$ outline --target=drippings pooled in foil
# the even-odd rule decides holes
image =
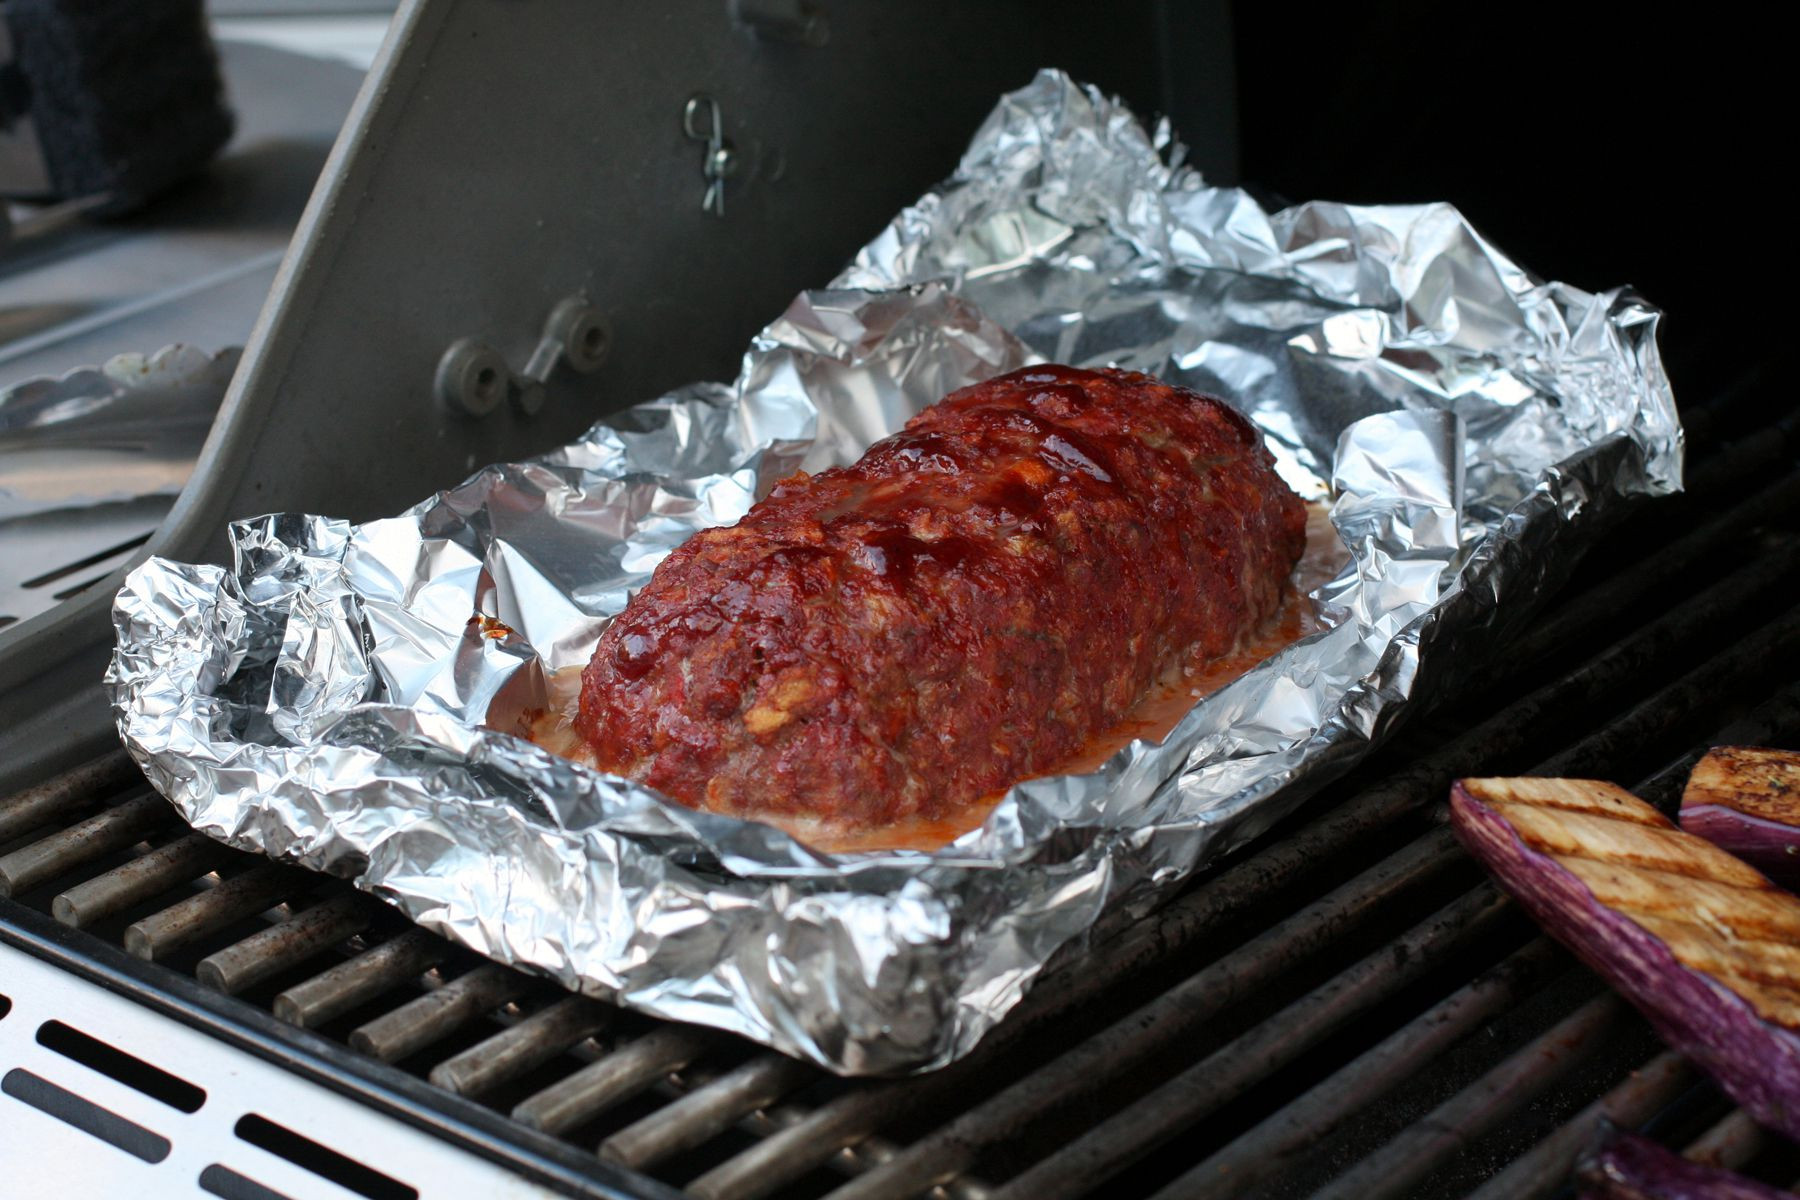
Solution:
[[[846,1074],[926,1069],[961,1056],[1020,999],[1053,951],[1084,938],[1104,909],[1148,897],[1264,829],[1369,749],[1454,662],[1517,627],[1538,592],[1568,569],[1593,519],[1625,499],[1679,487],[1682,440],[1654,341],[1658,313],[1635,297],[1536,282],[1443,205],[1360,207],[1314,203],[1270,214],[1239,190],[1207,187],[1170,142],[1097,93],[1050,71],[1000,101],[951,179],[898,216],[827,290],[805,293],[752,343],[735,385],[699,384],[617,415],[576,442],[528,463],[494,466],[402,515],[357,526],[314,516],[270,516],[236,525],[233,569],[151,560],[131,575],[114,608],[120,642],[108,677],[126,745],[194,825],[234,844],[336,871],[474,950],[657,1015],[729,1029]],[[1285,475],[1308,498],[1325,498],[1352,561],[1317,593],[1332,627],[1283,651],[1193,708],[1161,744],[1135,742],[1094,771],[1020,783],[979,827],[940,850],[823,855],[766,826],[683,809],[482,723],[491,711],[544,705],[551,673],[584,663],[603,627],[668,550],[698,528],[735,521],[780,474],[844,462],[946,392],[1038,359],[1135,368],[1235,400],[1263,429]]]

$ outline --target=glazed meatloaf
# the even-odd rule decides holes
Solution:
[[[604,634],[584,675],[576,728],[604,769],[644,782],[687,806],[746,816],[863,829],[945,814],[1049,768],[1119,721],[1156,685],[1189,664],[1223,654],[1276,608],[1305,540],[1305,507],[1279,479],[1253,425],[1222,402],[1139,374],[1040,365],[952,393],[847,467],[784,479],[735,526],[701,531],[673,552]]]

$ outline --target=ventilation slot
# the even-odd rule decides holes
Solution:
[[[207,1098],[204,1089],[58,1021],[50,1020],[39,1026],[36,1037],[39,1044],[182,1112],[197,1112]]]
[[[27,1071],[15,1068],[0,1079],[0,1091],[149,1163],[159,1163],[170,1154],[171,1144],[167,1139],[81,1097]]]
[[[203,1170],[198,1179],[199,1186],[205,1191],[226,1200],[291,1200],[287,1196],[219,1164],[212,1164]]]
[[[86,569],[133,550],[147,542],[154,529],[105,549],[22,582],[20,586],[27,589],[37,589],[66,578]],[[55,594],[59,599],[78,591],[105,577],[104,573],[80,585],[68,588]]]
[[[6,995],[0,993],[0,1019],[4,1019],[12,1007],[12,1003]]]
[[[415,1189],[256,1114],[247,1114],[238,1121],[234,1132],[243,1140],[371,1200],[416,1200],[418,1193]]]

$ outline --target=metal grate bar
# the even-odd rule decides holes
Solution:
[[[802,1176],[868,1138],[883,1124],[886,1115],[900,1115],[950,1092],[952,1085],[968,1076],[967,1067],[955,1066],[911,1084],[874,1084],[850,1092],[822,1106],[689,1183],[686,1190],[698,1200],[755,1200]],[[889,1108],[887,1101],[900,1101]]]
[[[0,804],[0,845],[52,820],[66,817],[71,812],[92,806],[126,788],[142,785],[142,776],[133,762],[121,749],[5,798]]]
[[[60,923],[77,928],[88,925],[189,882],[232,859],[236,852],[202,833],[184,836],[99,876],[75,885],[52,899],[52,914]]]
[[[1569,776],[1621,758],[1626,752],[1643,749],[1716,704],[1721,689],[1742,681],[1776,675],[1800,647],[1800,609],[1796,609],[1755,631],[1734,646],[1657,691],[1612,722],[1535,766],[1530,773],[1547,776]],[[1660,777],[1638,784],[1640,797],[1656,805],[1658,790],[1667,788],[1672,779]],[[1777,697],[1770,711],[1784,712],[1786,702]]]
[[[310,1027],[331,1019],[414,979],[449,956],[450,946],[441,939],[415,927],[278,994],[271,1005],[276,1016],[293,1024]]]
[[[1015,1134],[1023,1125],[1072,1100],[1101,1081],[1140,1068],[1235,1002],[1243,1001],[1305,958],[1324,950],[1396,898],[1463,865],[1457,858],[1447,829],[1425,835],[1042,1067],[1016,1080],[977,1107],[898,1154],[893,1160],[838,1189],[833,1200],[862,1200],[911,1195],[968,1169],[981,1149]]]
[[[862,1174],[890,1160],[900,1149],[895,1143],[880,1135],[871,1135],[852,1146],[846,1147],[827,1159],[824,1166],[844,1175]],[[739,1127],[761,1137],[767,1137],[806,1117],[810,1110],[797,1105],[779,1105],[757,1112],[739,1123]],[[926,1195],[932,1200],[989,1200],[993,1192],[984,1182],[965,1174],[931,1189]],[[687,1194],[695,1197],[694,1184],[688,1184]]]
[[[600,1146],[601,1157],[628,1167],[643,1168],[703,1143],[753,1111],[766,1107],[819,1075],[814,1067],[780,1055],[766,1053],[699,1087],[654,1114],[607,1138]]]
[[[1608,992],[1589,1001],[1504,1062],[1318,1192],[1313,1200],[1377,1200],[1402,1195],[1426,1178],[1441,1163],[1545,1090],[1596,1046],[1607,1027],[1627,1018],[1630,1011],[1622,1001]]]
[[[1605,627],[1634,602],[1647,595],[1661,594],[1693,567],[1770,517],[1800,506],[1800,472],[1792,473],[1767,489],[1760,490],[1730,510],[1667,545],[1558,608],[1507,646],[1507,660],[1521,665],[1540,661],[1556,648]]]
[[[1059,1200],[1085,1194],[1172,1136],[1212,1115],[1265,1077],[1318,1045],[1326,1036],[1426,974],[1435,964],[1435,957],[1490,933],[1512,905],[1491,886],[1486,882],[1248,1032],[1094,1126],[1075,1140],[994,1191],[995,1200]]]
[[[309,890],[317,881],[294,868],[265,863],[142,919],[127,928],[122,939],[126,950],[137,957],[152,960],[166,956],[180,947]]]
[[[1200,1163],[1167,1189],[1169,1195],[1230,1200],[1304,1158],[1318,1142],[1348,1118],[1415,1075],[1421,1062],[1428,1062],[1529,995],[1564,958],[1548,941],[1537,939],[1498,964]]]
[[[693,1026],[665,1026],[621,1045],[566,1078],[524,1100],[513,1109],[512,1116],[528,1126],[552,1133],[561,1133],[581,1125],[692,1062],[709,1049],[725,1041],[723,1036]]]
[[[368,902],[356,894],[343,894],[310,907],[201,960],[194,971],[201,983],[228,993],[236,993],[302,962],[368,928],[374,916]]]
[[[1741,1168],[1757,1155],[1768,1142],[1768,1135],[1744,1110],[1734,1110],[1689,1144],[1682,1154],[1690,1160],[1729,1169]]]
[[[70,872],[96,858],[134,844],[153,831],[172,822],[176,816],[166,800],[154,793],[133,798],[0,858],[0,896],[13,896]]]
[[[1697,465],[1687,470],[1683,488],[1690,498],[1702,498],[1721,490],[1734,490],[1745,477],[1792,466],[1795,444],[1800,438],[1800,414],[1790,413],[1762,427],[1722,445]]]
[[[484,964],[352,1031],[349,1043],[359,1051],[390,1062],[406,1058],[525,993],[527,980],[519,973],[491,964]]]
[[[1694,1069],[1673,1051],[1661,1053],[1605,1094],[1593,1102],[1472,1194],[1468,1200],[1525,1200],[1529,1197],[1545,1197],[1562,1189],[1575,1162],[1603,1121],[1627,1128],[1642,1124],[1693,1084],[1698,1077]]]
[[[1764,362],[1755,362],[1735,369],[1730,375],[1698,402],[1685,402],[1679,405],[1681,422],[1690,457],[1697,446],[1716,452],[1713,445],[1729,433],[1741,433],[1768,397],[1770,388],[1769,365]],[[1698,356],[1690,358],[1698,373],[1707,373]],[[1686,348],[1691,356],[1694,344],[1690,341]],[[1687,363],[1680,368],[1685,375]]]
[[[467,1095],[483,1093],[548,1061],[601,1030],[617,1011],[577,995],[560,1000],[521,1020],[505,1030],[436,1066],[429,1074],[430,1082],[454,1092]]]

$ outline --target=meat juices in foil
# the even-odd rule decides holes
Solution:
[[[1624,290],[1597,294],[1534,279],[1444,205],[1260,207],[1243,191],[1206,186],[1162,129],[1148,132],[1119,105],[1053,71],[1001,99],[952,178],[896,217],[828,289],[805,293],[753,341],[734,385],[698,384],[616,414],[571,444],[529,462],[497,465],[395,517],[357,526],[323,517],[278,514],[236,524],[233,568],[150,560],[129,577],[114,606],[119,642],[108,677],[123,738],[148,775],[195,826],[230,843],[350,876],[421,923],[482,953],[661,1017],[721,1027],[850,1075],[928,1069],[962,1056],[1019,1001],[1053,953],[1082,943],[1105,910],[1148,905],[1196,868],[1254,837],[1362,755],[1456,666],[1504,638],[1572,565],[1590,530],[1621,502],[1679,488],[1682,438],[1654,339],[1659,313]],[[1326,499],[1350,560],[1315,596],[1328,625],[1196,704],[1161,741],[1135,741],[1090,772],[1030,779],[1010,789],[981,825],[936,851],[819,852],[766,824],[687,809],[517,737],[517,717],[548,705],[557,678],[586,664],[608,623],[669,551],[699,529],[734,523],[782,475],[843,464],[954,389],[1042,360],[1136,370],[1234,401],[1259,429],[1283,477],[1308,500]]]

